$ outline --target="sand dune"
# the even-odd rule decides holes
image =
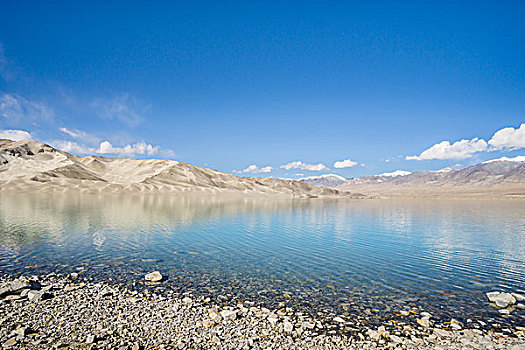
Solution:
[[[20,141],[0,140],[0,191],[9,192],[64,192],[77,191],[83,193],[136,193],[169,195],[188,194],[228,194],[248,196],[315,197],[363,197],[345,192],[288,180],[261,178],[244,178],[214,170],[198,167],[180,161],[150,159],[146,160],[123,158],[108,158],[96,156],[80,157],[68,154],[36,141]]]

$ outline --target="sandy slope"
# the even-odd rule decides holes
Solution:
[[[318,187],[294,181],[275,179],[251,178],[243,178],[213,170],[194,166],[186,163],[169,160],[145,160],[122,158],[108,158],[95,156],[79,157],[68,154],[36,141],[20,141],[0,140],[0,191],[33,192],[61,192],[78,191],[84,193],[122,193],[126,192],[152,194],[238,194],[254,196],[263,196],[332,197],[358,197],[345,192]]]

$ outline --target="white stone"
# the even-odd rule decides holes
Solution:
[[[229,320],[233,321],[234,320],[237,318],[237,312],[232,310],[224,310],[220,312],[220,314],[224,320],[228,321]]]
[[[149,282],[159,282],[163,280],[163,277],[159,271],[155,271],[145,275],[145,280]]]
[[[512,294],[504,292],[489,292],[491,293],[486,293],[487,298],[490,302],[495,303],[497,307],[501,308],[505,308],[514,304],[516,301],[515,297]]]
[[[366,333],[369,338],[375,341],[377,341],[379,340],[381,336],[380,333],[371,329],[369,329]]]
[[[430,327],[430,322],[428,318],[418,318],[416,322],[420,325],[426,328]]]

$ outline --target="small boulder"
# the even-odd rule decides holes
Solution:
[[[155,271],[145,275],[145,281],[150,282],[159,282],[163,280],[163,277],[159,271]]]
[[[40,291],[30,290],[27,294],[27,296],[29,300],[34,302],[38,302],[42,300],[49,299],[53,296],[52,295],[41,290]]]

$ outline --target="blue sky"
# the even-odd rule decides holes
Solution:
[[[456,164],[468,165],[496,157],[525,155],[525,105],[525,3],[521,1],[469,2],[343,2],[193,2],[59,2],[1,1],[0,14],[0,136],[37,139],[75,154],[175,159],[228,172],[246,170],[243,175],[294,177],[332,172],[349,177],[401,170],[433,170]]]

